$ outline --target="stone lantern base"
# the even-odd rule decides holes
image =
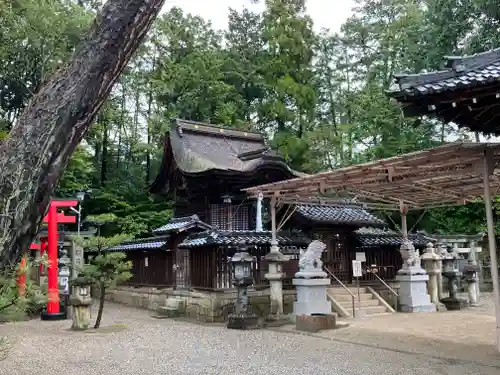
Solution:
[[[261,324],[260,324],[258,316],[252,313],[245,313],[241,314],[230,314],[228,317],[228,321],[227,328],[230,329],[248,330],[253,329],[257,329],[261,328]]]
[[[431,301],[427,289],[427,282],[430,278],[421,268],[418,273],[416,270],[401,270],[396,277],[396,280],[400,283],[399,302],[400,311],[409,313],[416,312],[436,312],[436,306]]]
[[[464,299],[460,299],[455,297],[448,297],[440,299],[440,302],[445,305],[446,309],[449,311],[453,311],[460,310],[464,308],[467,308],[469,305],[468,301]]]

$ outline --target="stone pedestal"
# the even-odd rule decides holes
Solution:
[[[478,303],[477,292],[478,289],[477,284],[477,279],[471,279],[469,280],[468,281],[468,290],[469,306],[472,307],[478,307]]]
[[[405,239],[402,244],[400,250],[403,260],[403,267],[398,272],[396,279],[400,284],[399,303],[400,311],[405,312],[436,312],[436,307],[431,301],[427,289],[427,282],[429,279],[427,272],[421,266],[421,260],[411,241]]]
[[[83,305],[73,306],[72,317],[72,330],[85,330],[89,328],[91,319],[91,313],[90,304],[88,305]]]
[[[335,314],[330,313],[330,314],[304,315],[300,315],[300,314],[296,316],[296,330],[314,333],[323,330],[333,329],[337,328],[336,319],[337,318]]]
[[[468,286],[468,294],[469,306],[474,307],[478,307],[478,279],[477,275],[480,267],[476,265],[474,260],[469,259],[468,264],[464,268],[464,273],[465,273]]]
[[[327,296],[326,292],[327,288],[330,284],[330,280],[326,278],[316,278],[314,279],[298,278],[293,279],[293,284],[296,288],[297,298],[297,302],[294,303],[294,314],[296,315],[331,314],[331,303],[327,300]],[[300,275],[300,272],[295,275]]]
[[[289,260],[289,257],[282,254],[279,250],[277,243],[273,243],[271,246],[271,251],[265,256],[265,260],[269,263],[269,272],[264,277],[269,280],[270,288],[270,314],[268,319],[273,320],[279,320],[283,318],[283,295],[282,280],[284,276],[282,272],[282,267],[283,263]]]
[[[441,276],[441,256],[437,254],[435,249],[432,243],[428,243],[426,251],[422,256],[421,259],[425,269],[429,277],[427,288],[430,298],[431,302],[439,309],[440,303],[439,285]]]
[[[90,325],[92,298],[90,293],[91,285],[91,280],[83,277],[82,278],[78,278],[73,281],[72,292],[70,299],[70,302],[73,308],[72,319],[72,330],[84,330],[88,329]]]
[[[408,273],[408,272],[396,275],[396,279],[400,284],[399,300],[400,310],[403,312],[436,312],[436,306],[431,302],[430,297],[427,291],[427,283],[429,277],[422,268],[422,272]]]
[[[229,314],[227,328],[230,329],[248,330],[260,328],[260,324],[259,319],[256,314],[250,313],[243,314]]]

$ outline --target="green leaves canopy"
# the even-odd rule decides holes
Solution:
[[[500,45],[498,5],[490,0],[358,0],[352,16],[341,25],[340,32],[314,31],[313,22],[306,14],[307,1],[302,0],[266,0],[264,13],[230,10],[227,31],[215,30],[204,18],[185,14],[178,8],[167,9],[157,21],[147,41],[140,49],[102,110],[94,126],[74,156],[60,185],[59,194],[68,198],[80,190],[93,190],[83,206],[84,216],[111,213],[116,217],[101,226],[101,243],[88,244],[97,248],[122,239],[115,235],[144,236],[171,217],[171,203],[167,198],[150,197],[148,187],[160,165],[163,139],[169,127],[169,117],[174,116],[265,132],[269,137],[269,143],[283,154],[293,168],[306,172],[315,172],[427,148],[452,139],[472,139],[473,135],[460,131],[452,124],[443,124],[433,120],[404,118],[400,107],[388,99],[385,92],[390,87],[394,73],[441,69],[443,56],[480,52]],[[90,1],[79,2],[83,7],[70,0],[21,0],[12,5],[0,4],[0,140],[4,137],[38,85],[68,58],[89,22],[97,3]],[[480,206],[469,206],[458,209],[431,211],[421,225],[431,232],[440,231],[474,233],[485,225]]]

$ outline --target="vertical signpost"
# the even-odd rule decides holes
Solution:
[[[352,263],[352,267],[353,277],[357,278],[356,279],[356,283],[358,296],[358,302],[360,302],[360,291],[359,278],[362,277],[362,262],[359,260],[353,260]]]

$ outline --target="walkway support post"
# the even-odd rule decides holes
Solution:
[[[486,148],[484,160],[484,169],[483,173],[484,181],[484,197],[487,225],[488,238],[490,258],[491,275],[492,279],[494,298],[495,303],[496,323],[497,348],[500,353],[500,294],[497,255],[497,253],[493,215],[493,209],[491,200],[490,183],[489,178],[494,167],[492,155],[490,149]]]
[[[284,314],[283,309],[283,289],[282,280],[284,276],[282,272],[283,263],[289,260],[289,258],[280,252],[277,239],[276,210],[277,199],[276,196],[272,196],[270,201],[271,223],[271,243],[270,252],[265,256],[265,260],[269,263],[269,270],[265,277],[269,281],[270,287],[270,313],[267,320],[278,321],[282,320]]]

